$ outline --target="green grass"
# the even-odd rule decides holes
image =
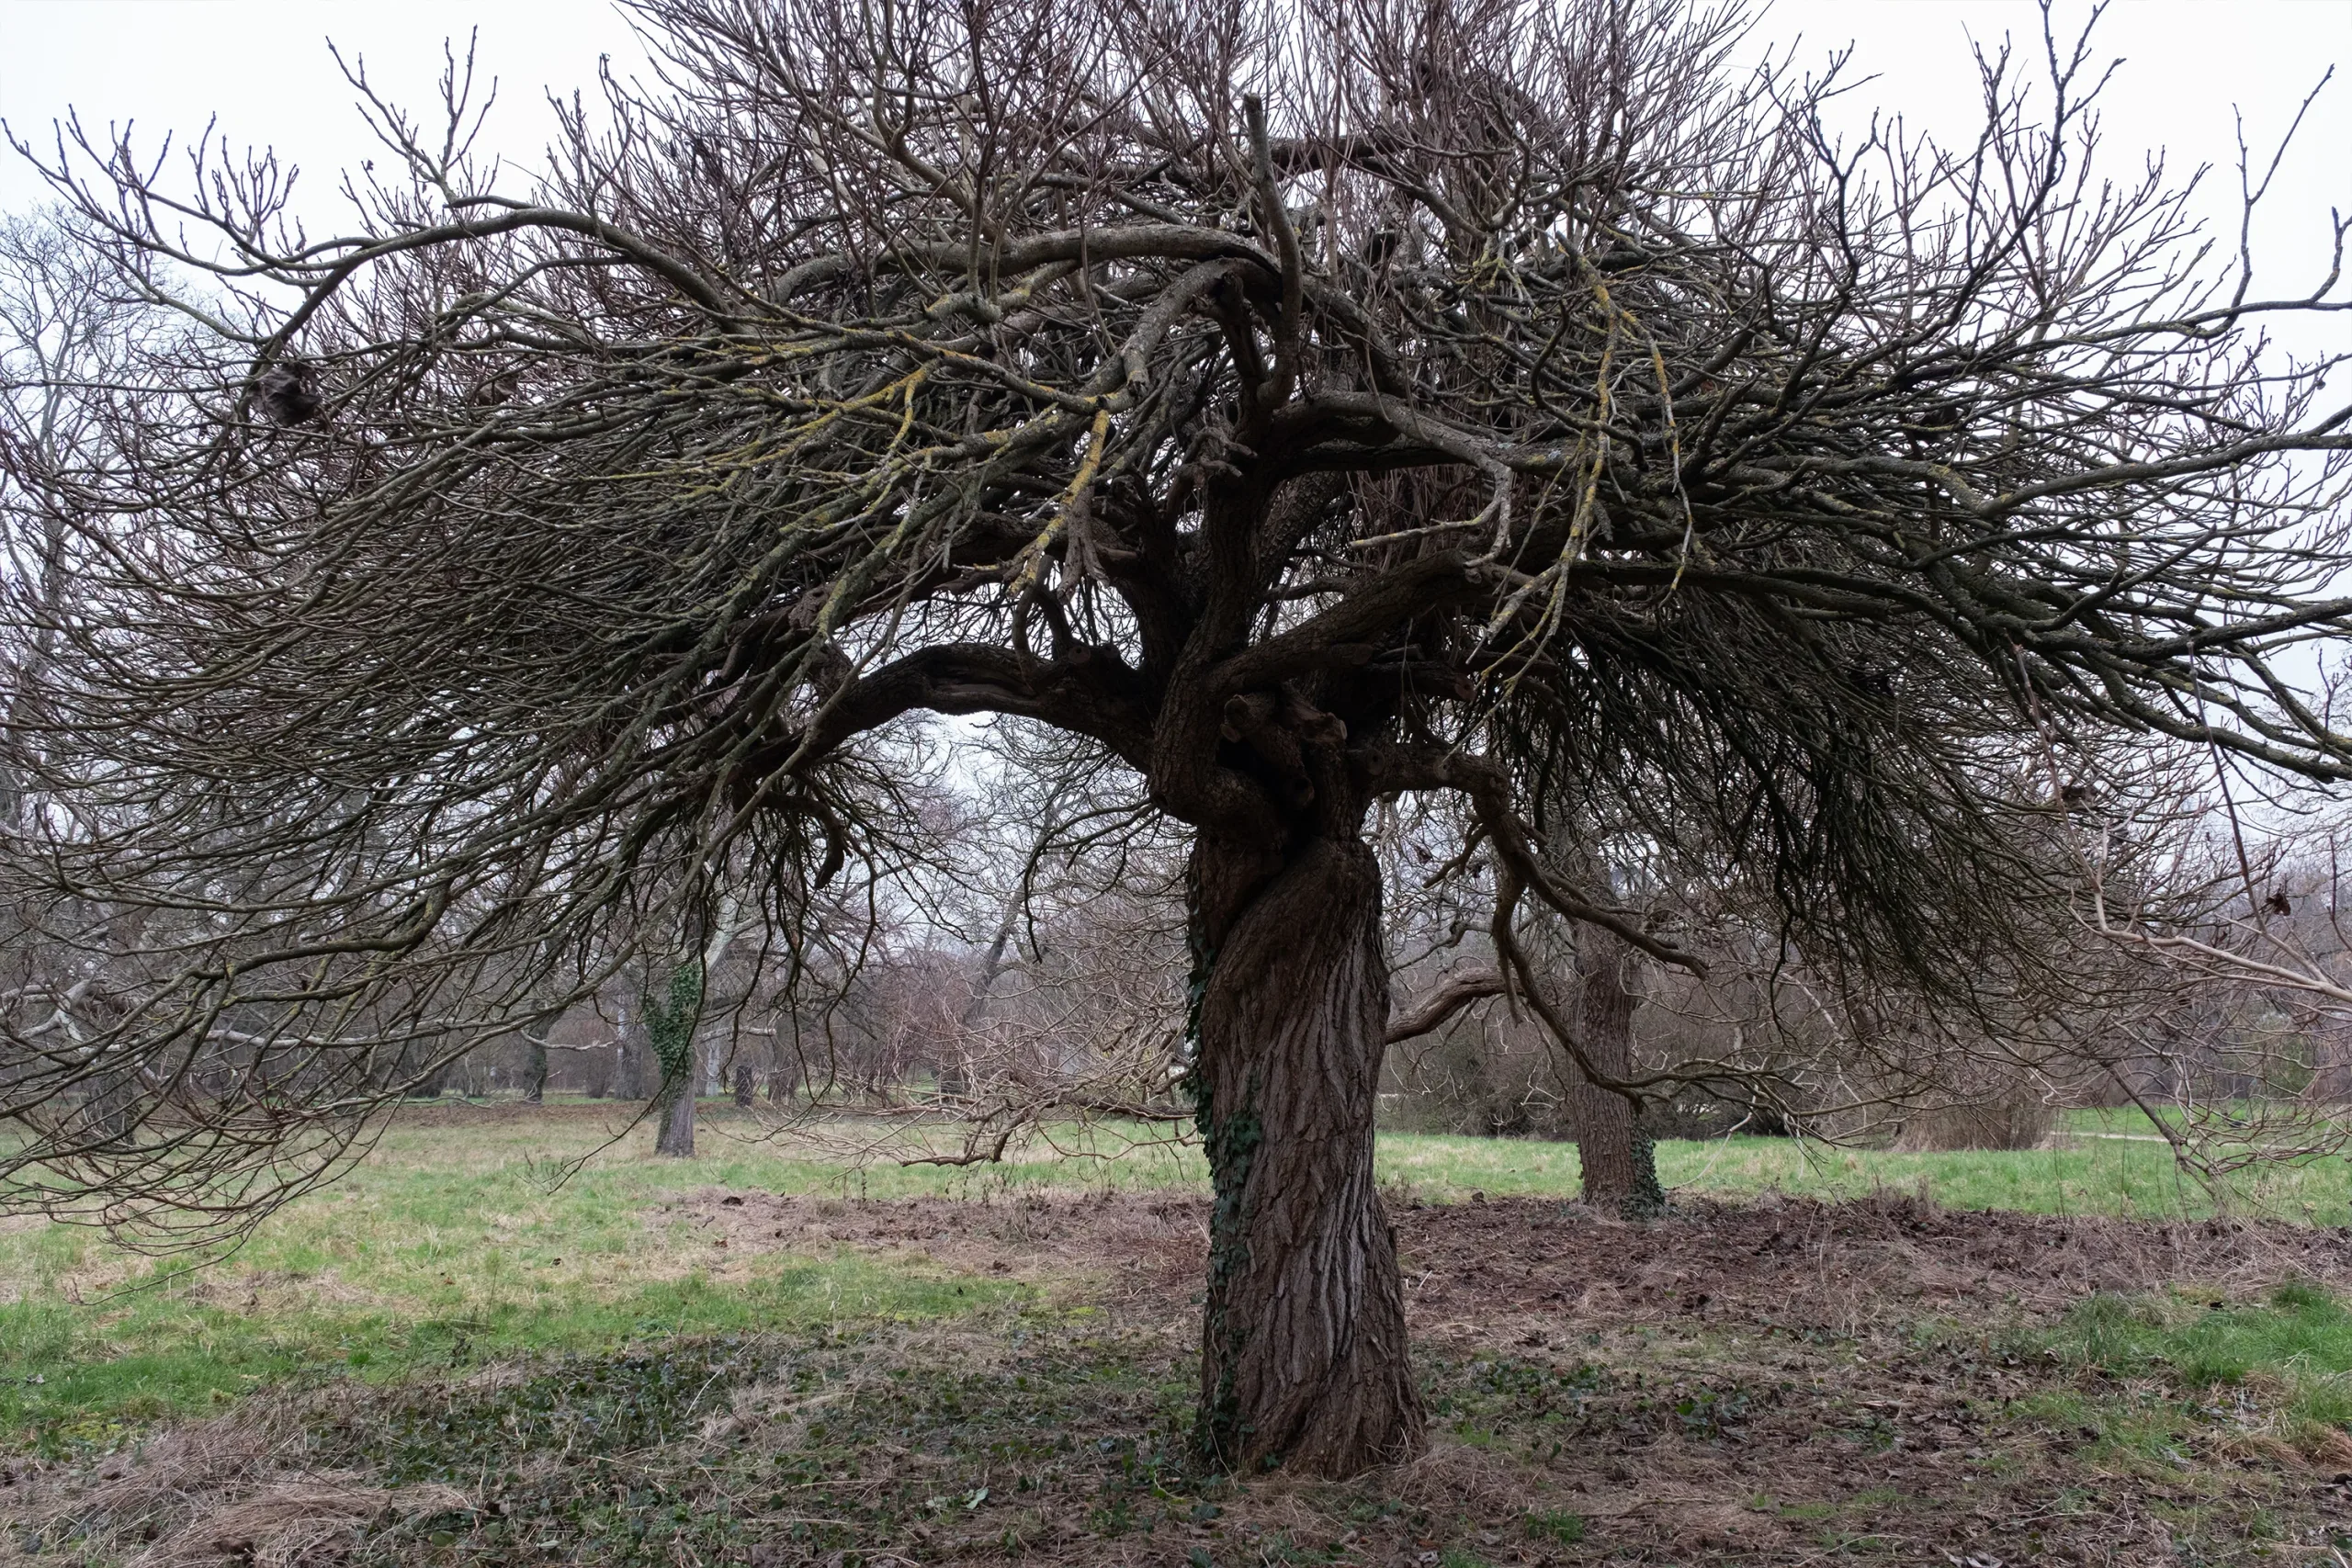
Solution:
[[[1013,1287],[876,1262],[857,1255],[717,1263],[700,1244],[664,1234],[658,1205],[685,1191],[711,1185],[803,1191],[840,1190],[848,1179],[840,1168],[712,1140],[714,1154],[694,1161],[654,1161],[625,1145],[553,1187],[551,1157],[588,1153],[602,1134],[594,1122],[484,1122],[480,1127],[397,1129],[345,1179],[277,1214],[226,1258],[140,1258],[85,1227],[23,1223],[0,1236],[0,1446],[107,1443],[125,1427],[210,1407],[263,1386],[321,1374],[391,1380],[412,1370],[530,1352],[586,1350],[665,1336],[749,1332],[844,1319],[913,1318],[959,1311],[1004,1295]],[[865,1184],[938,1188],[941,1180],[876,1181]]]
[[[2137,1106],[2071,1108],[2059,1111],[2056,1115],[2056,1126],[2063,1132],[2076,1134],[2130,1134],[2135,1136],[2154,1136],[2159,1134],[2154,1122]]]
[[[2300,1419],[2340,1427],[2352,1425],[2352,1312],[2335,1295],[2312,1284],[2290,1282],[2275,1290],[2267,1302],[2227,1305],[2206,1292],[2177,1291],[2143,1297],[2096,1295],[2071,1311],[2055,1329],[2036,1337],[2067,1361],[2096,1368],[2119,1377],[2161,1377],[2206,1398],[2257,1380],[2284,1386],[2289,1413]]]
[[[2208,1192],[2178,1169],[2165,1144],[2101,1140],[2037,1150],[1905,1153],[1834,1148],[1786,1140],[1736,1138],[1716,1145],[1660,1145],[1660,1178],[1668,1187],[1726,1195],[1752,1195],[1768,1190],[1832,1200],[1861,1198],[1888,1190],[1915,1191],[1950,1208],[2153,1218],[2204,1217],[2214,1211]],[[2341,1162],[2324,1162],[2249,1174],[2232,1194],[2233,1208],[2307,1223],[2340,1224],[2352,1217],[2352,1185]]]
[[[1560,1544],[1573,1545],[1582,1541],[1587,1532],[1587,1522],[1581,1515],[1570,1511],[1553,1509],[1542,1509],[1530,1512],[1525,1520],[1528,1533],[1532,1537]]]
[[[220,1305],[170,1283],[124,1292],[96,1306],[25,1300],[0,1310],[0,1361],[10,1376],[0,1387],[0,1441],[11,1438],[53,1453],[80,1443],[105,1446],[129,1427],[218,1404],[257,1388],[324,1374],[387,1380],[426,1367],[447,1368],[523,1352],[590,1349],[688,1334],[758,1331],[836,1319],[914,1318],[964,1310],[1012,1289],[998,1282],[922,1280],[851,1256],[754,1269],[749,1278],[719,1283],[698,1274],[613,1292],[583,1292],[562,1303],[428,1301],[342,1309],[333,1303],[274,1304],[266,1311]]]
[[[899,1166],[890,1146],[861,1163],[831,1152],[761,1137],[756,1122],[716,1106],[706,1112],[700,1158],[651,1159],[646,1127],[609,1142],[624,1113],[582,1105],[538,1114],[437,1108],[430,1124],[397,1125],[347,1178],[271,1218],[234,1254],[210,1260],[141,1258],[91,1230],[26,1219],[0,1227],[0,1447],[110,1442],[126,1428],[215,1405],[271,1383],[331,1375],[392,1380],[413,1369],[524,1353],[598,1350],[665,1334],[707,1335],[955,1312],[1002,1295],[1007,1288],[852,1256],[725,1261],[662,1223],[662,1205],[706,1187],[877,1199],[926,1195],[1002,1201],[1030,1190],[1205,1190],[1197,1150],[1141,1139],[1139,1129],[1068,1130],[1002,1167]],[[1658,1145],[1662,1179],[1680,1192],[1746,1196],[1771,1190],[1836,1199],[1917,1190],[1950,1207],[2135,1215],[2201,1215],[2210,1208],[2203,1190],[2176,1175],[2164,1145],[2109,1139],[2027,1153],[1894,1154],[1741,1138]],[[1392,1199],[1439,1204],[1503,1197],[1573,1197],[1579,1179],[1573,1145],[1384,1133],[1376,1167]],[[2239,1208],[2335,1224],[2352,1218],[2341,1162],[2274,1169],[2232,1200]],[[891,1146],[888,1126],[873,1122],[869,1136]]]
[[[1770,1191],[1837,1201],[1863,1198],[1889,1190],[1917,1193],[1951,1208],[2149,1218],[2204,1218],[2215,1211],[2209,1193],[2176,1168],[2167,1145],[2124,1140],[2085,1140],[2044,1150],[1922,1153],[1844,1149],[1785,1139],[1737,1137],[1712,1142],[1664,1141],[1657,1146],[1660,1179],[1671,1192],[1739,1198]],[[1382,1180],[1426,1201],[1454,1202],[1481,1190],[1489,1196],[1573,1196],[1580,1178],[1573,1145],[1422,1134],[1383,1134],[1377,1161]],[[2308,1224],[2352,1224],[2352,1166],[2338,1158],[2277,1166],[2242,1175],[2229,1198],[2231,1211]]]

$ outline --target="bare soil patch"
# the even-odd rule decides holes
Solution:
[[[1612,1325],[1684,1319],[1850,1331],[1888,1317],[2006,1313],[2027,1317],[2059,1311],[2092,1292],[2139,1292],[2184,1281],[2242,1296],[2294,1277],[2352,1289],[2352,1234],[2272,1223],[2217,1221],[2166,1223],[1942,1210],[1907,1196],[1843,1205],[1788,1199],[1747,1205],[1699,1201],[1653,1223],[1627,1224],[1560,1201],[1518,1199],[1437,1207],[1414,1204],[1393,1213],[1416,1328],[1425,1334],[1488,1324],[1498,1314]],[[1077,1277],[1156,1299],[1198,1277],[1207,1249],[1207,1202],[1189,1197],[1125,1194],[1069,1198],[1038,1194],[992,1203],[933,1198],[872,1201],[706,1189],[664,1210],[661,1217],[738,1255],[849,1246],[888,1256],[921,1255],[949,1268],[1047,1280]]]
[[[1661,1221],[1632,1224],[1557,1201],[1513,1200],[1396,1213],[1415,1342],[1433,1393],[1434,1451],[1424,1461],[1339,1492],[1279,1479],[1254,1483],[1215,1525],[1184,1524],[1199,1540],[1280,1540],[1408,1565],[1450,1551],[1486,1562],[1815,1562],[1825,1555],[1930,1562],[2178,1562],[2295,1550],[2327,1560],[2352,1527],[2352,1439],[2284,1435],[2242,1391],[2226,1411],[2159,1386],[2127,1386],[2033,1353],[2030,1334],[2095,1292],[2136,1292],[2189,1284],[2214,1303],[2251,1300],[2291,1278],[2352,1290],[2352,1236],[2269,1223],[2175,1223],[1956,1212],[1902,1196],[1860,1204],[1693,1202]],[[680,1202],[672,1218],[744,1251],[846,1247],[1057,1285],[1158,1334],[1179,1377],[1185,1367],[1206,1239],[1206,1204],[1191,1199],[1114,1194],[1079,1200],[1035,1195],[990,1205],[933,1199],[865,1202],[711,1190]],[[1530,1534],[1529,1518],[1573,1519],[1574,1542]],[[1363,1496],[1384,1493],[1392,1514],[1363,1519]]]

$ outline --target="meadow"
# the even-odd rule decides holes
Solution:
[[[871,1118],[786,1135],[726,1105],[705,1107],[697,1158],[661,1159],[622,1107],[445,1103],[414,1108],[340,1179],[270,1217],[233,1248],[150,1257],[95,1230],[22,1217],[0,1226],[0,1447],[54,1482],[24,1491],[22,1541],[125,1561],[162,1537],[184,1562],[253,1561],[265,1530],[236,1511],[308,1496],[300,1528],[370,1561],[501,1561],[602,1554],[613,1561],[803,1561],[1007,1557],[1094,1562],[1090,1544],[1140,1532],[1193,1568],[1279,1537],[1290,1562],[1356,1562],[1378,1540],[1439,1540],[1443,1565],[1609,1558],[1637,1539],[1692,1560],[1753,1561],[1820,1549],[1905,1561],[1929,1540],[1958,1544],[1940,1489],[1960,1488],[1996,1535],[2063,1499],[2083,1540],[2104,1529],[2086,1498],[2118,1484],[2214,1562],[2324,1526],[2295,1476],[2352,1465],[2352,1266],[2325,1227],[2352,1224],[2352,1184],[2341,1161],[2274,1168],[2217,1196],[2177,1174],[2165,1145],[2116,1112],[2077,1113],[2046,1149],[1905,1155],[1744,1137],[1657,1147],[1680,1217],[1639,1228],[1584,1215],[1573,1145],[1392,1133],[1378,1142],[1378,1175],[1399,1223],[1424,1378],[1445,1463],[1477,1467],[1488,1512],[1447,1516],[1423,1481],[1303,1504],[1290,1492],[1237,1496],[1187,1468],[1182,1438],[1204,1172],[1195,1149],[1130,1126],[1069,1127],[1001,1165],[904,1164],[933,1146]],[[1623,1481],[1662,1464],[1730,1511],[1652,1523]],[[202,1485],[155,1434],[178,1430],[248,1457]],[[1942,1424],[1913,1435],[1884,1412],[1918,1408],[1927,1387]],[[1904,1487],[1849,1485],[1850,1450]],[[1933,1470],[1937,1448],[1975,1455],[1961,1480]],[[588,1472],[548,1468],[548,1448],[582,1457]],[[337,1504],[305,1478],[335,1475]]]
[[[716,1103],[705,1109],[697,1158],[653,1158],[650,1133],[610,1106],[585,1103],[545,1108],[449,1103],[413,1111],[342,1179],[273,1216],[234,1248],[148,1257],[85,1226],[17,1218],[0,1229],[0,1444],[96,1440],[172,1415],[208,1410],[263,1386],[324,1374],[390,1380],[413,1368],[508,1354],[582,1349],[661,1335],[720,1333],[849,1318],[920,1316],[940,1309],[945,1276],[881,1266],[854,1253],[727,1259],[681,1241],[661,1220],[666,1207],[702,1189],[879,1200],[927,1196],[1001,1203],[1024,1194],[1207,1190],[1197,1150],[1131,1128],[1069,1129],[997,1166],[901,1165],[910,1149],[881,1122],[811,1143]],[[2036,1151],[1903,1154],[1747,1137],[1658,1145],[1661,1180],[1676,1194],[1738,1200],[1771,1193],[1839,1201],[1900,1192],[1952,1209],[2147,1218],[2204,1217],[2213,1197],[2177,1170],[2163,1143],[2109,1136],[2068,1138]],[[1579,1178],[1573,1144],[1384,1133],[1376,1162],[1392,1203],[1458,1204],[1479,1199],[1572,1199]],[[2224,1206],[2235,1212],[2336,1226],[2352,1222],[2352,1179],[2336,1160],[2271,1170],[2242,1182]]]

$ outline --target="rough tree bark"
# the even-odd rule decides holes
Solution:
[[[695,1154],[695,1088],[694,1070],[690,1067],[686,1073],[673,1077],[663,1089],[662,1100],[656,1109],[658,1126],[655,1151],[657,1155],[674,1157],[690,1157]]]
[[[1361,841],[1313,838],[1272,867],[1265,851],[1203,837],[1192,858],[1196,957],[1195,1054],[1191,1082],[1216,1189],[1204,1332],[1199,1443],[1208,1461],[1244,1472],[1279,1463],[1342,1475],[1419,1451],[1425,1422],[1409,1367],[1395,1237],[1374,1184],[1373,1122],[1390,998],[1380,934],[1380,880],[1374,856]]]
[[[1611,1208],[1638,1218],[1655,1214],[1664,1206],[1652,1146],[1634,1102],[1623,1092],[1600,1087],[1579,1071],[1573,1090],[1584,1201],[1592,1206]],[[1637,952],[1616,934],[1588,924],[1578,932],[1579,983],[1575,1016],[1577,1042],[1599,1073],[1622,1079],[1633,1071],[1632,1022],[1637,997],[1630,982]]]
[[[544,1042],[534,1039],[526,1041],[528,1052],[526,1071],[524,1101],[529,1104],[543,1104],[549,1070],[549,1053]]]

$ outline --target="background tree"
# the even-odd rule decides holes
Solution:
[[[104,456],[60,463],[11,448],[11,474],[71,521],[64,598],[15,608],[58,652],[39,777],[58,806],[11,840],[20,896],[80,962],[126,976],[67,1046],[36,1030],[64,976],[13,1014],[6,1085],[17,1193],[60,1205],[96,1192],[234,1205],[326,1170],[366,1110],[458,1049],[616,973],[605,953],[696,952],[733,892],[791,934],[845,866],[884,888],[922,714],[1004,714],[1067,731],[1124,764],[1148,806],[1189,834],[1187,1083],[1215,1180],[1198,1434],[1212,1460],[1346,1473],[1422,1443],[1392,1239],[1373,1185],[1372,1116],[1392,1008],[1370,815],[1402,795],[1457,795],[1494,884],[1487,927],[1506,980],[1574,1048],[1518,940],[1524,902],[1688,970],[1700,962],[1611,893],[1546,862],[1555,801],[1753,890],[1824,973],[1895,976],[1938,1009],[1965,1012],[2044,960],[2034,942],[2074,886],[2042,830],[2116,736],[2164,736],[2331,779],[2352,761],[2309,660],[2352,621],[2337,596],[2346,415],[2318,403],[2324,370],[2265,357],[2261,323],[2328,299],[2252,300],[2244,267],[2204,265],[2184,205],[2154,171],[2116,186],[2093,174],[2086,51],[2052,46],[2037,98],[2006,54],[1984,62],[1986,124],[1973,146],[1824,136],[1825,82],[1735,67],[1741,15],[1652,0],[958,5],[645,0],[660,77],[572,103],[545,170],[522,185],[469,160],[466,75],[453,70],[446,135],[370,98],[392,160],[359,183],[356,228],[324,240],[290,230],[278,164],[213,160],[179,186],[128,147],[62,138],[52,174],[121,288],[183,311],[194,343],[103,394]],[[52,1109],[103,1060],[137,1065],[136,1135],[92,1138]],[[180,917],[165,942],[119,911]]]

